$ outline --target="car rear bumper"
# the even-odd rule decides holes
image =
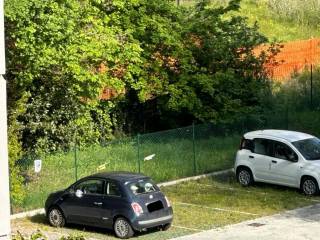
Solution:
[[[140,231],[144,229],[150,228],[167,224],[171,223],[173,220],[173,211],[171,207],[165,210],[161,210],[161,211],[149,214],[145,214],[145,215],[139,217],[132,222],[132,226],[135,230]]]

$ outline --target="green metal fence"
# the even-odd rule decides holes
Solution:
[[[22,205],[12,207],[14,212],[43,207],[44,202],[48,194],[53,191],[60,189],[65,188],[78,179],[88,175],[102,171],[124,171],[139,172],[152,177],[157,182],[161,182],[199,174],[228,168],[232,166],[234,155],[238,146],[241,132],[231,133],[233,134],[220,132],[211,124],[201,124],[170,130],[134,136],[88,147],[81,147],[78,145],[71,146],[71,150],[67,152],[61,152],[49,154],[41,157],[30,157],[28,160],[24,159],[24,168],[26,196]],[[33,163],[33,161],[38,158],[42,159],[42,168],[39,173],[35,173]]]

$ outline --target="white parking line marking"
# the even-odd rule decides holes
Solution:
[[[217,211],[230,212],[243,214],[247,215],[258,216],[258,214],[251,213],[247,212],[237,211],[238,210],[233,210],[218,208],[210,207],[194,204],[179,202],[174,202],[173,204],[189,206],[197,207],[202,208],[209,209]]]
[[[214,185],[206,184],[198,183],[199,185],[208,186],[206,187],[211,187],[215,188],[228,190],[233,191],[245,192],[250,193],[256,193],[265,195],[269,193],[257,191],[244,190],[240,189],[238,189],[230,187],[223,187]]]
[[[320,200],[308,198],[296,197],[299,199],[304,200],[308,200],[314,202],[318,202],[319,204]]]
[[[174,225],[172,225],[172,227],[184,229],[189,230],[200,232],[203,232],[204,230],[192,228],[180,226]]]
[[[263,192],[259,191],[253,191],[238,189],[230,187],[230,188],[207,184],[197,183],[198,184],[204,186],[215,188],[228,190],[232,191],[236,191],[243,192],[259,194],[264,195],[272,195],[272,193]],[[320,199],[305,198],[301,197],[296,197],[297,199],[306,200],[313,202],[320,202]]]

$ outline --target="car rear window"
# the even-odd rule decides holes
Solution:
[[[158,189],[156,185],[149,179],[142,179],[135,182],[133,182],[128,185],[131,192],[135,195],[150,193],[158,191]]]

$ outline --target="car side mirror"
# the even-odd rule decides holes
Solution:
[[[81,198],[82,198],[84,194],[83,191],[82,191],[78,189],[78,191],[77,189],[75,193],[76,197]]]

